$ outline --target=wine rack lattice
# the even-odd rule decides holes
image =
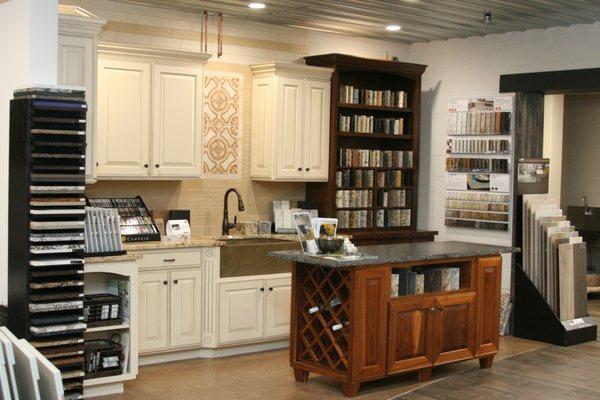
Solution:
[[[349,313],[350,285],[349,272],[341,269],[299,265],[297,273],[299,306],[298,323],[297,360],[305,362],[344,373],[348,371],[348,356],[350,344],[350,331],[351,327],[348,323],[350,317]],[[321,307],[321,311],[311,314],[308,310],[314,307]],[[327,305],[334,299],[338,299],[340,303],[333,307]],[[342,325],[341,330],[332,330],[333,325]]]

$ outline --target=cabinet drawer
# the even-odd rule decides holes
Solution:
[[[202,266],[202,253],[200,249],[191,249],[189,250],[181,250],[175,251],[169,250],[165,251],[159,250],[142,252],[143,257],[138,261],[140,269],[146,269],[172,267],[193,266]]]

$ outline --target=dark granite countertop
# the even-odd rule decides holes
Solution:
[[[269,256],[285,260],[329,267],[342,267],[397,263],[426,260],[435,260],[492,255],[503,253],[516,253],[521,249],[511,247],[452,241],[439,241],[435,242],[412,243],[366,246],[358,247],[358,251],[367,257],[351,260],[343,260],[306,255],[300,251],[292,250],[270,252]]]

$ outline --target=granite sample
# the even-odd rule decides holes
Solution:
[[[36,267],[54,266],[71,265],[75,266],[78,265],[83,264],[84,260],[80,258],[63,258],[59,259],[35,260],[31,260],[30,263],[31,266]]]
[[[441,291],[454,291],[460,289],[460,268],[456,267],[452,267],[448,268],[442,268],[442,286]]]
[[[272,222],[270,221],[259,221],[258,224],[258,234],[270,234],[271,232],[272,226]]]
[[[43,243],[44,242],[54,242],[77,241],[83,241],[85,237],[83,232],[79,233],[30,233],[30,241],[33,242]]]
[[[139,254],[131,253],[126,253],[128,254],[109,256],[87,257],[85,259],[85,263],[88,264],[102,263],[119,262],[135,261],[143,257]]]
[[[425,293],[433,293],[442,291],[443,283],[443,270],[438,268],[430,269],[424,271],[425,279]]]
[[[71,253],[77,251],[83,251],[85,245],[81,244],[68,244],[64,245],[33,245],[29,248],[32,254],[52,254]]]
[[[424,289],[425,275],[422,273],[418,273],[417,272],[416,277],[415,294],[422,294],[424,293]]]
[[[305,254],[300,251],[280,251],[270,252],[269,255],[276,258],[308,264],[330,267],[349,267],[356,266],[401,263],[425,260],[435,260],[492,255],[498,255],[502,253],[515,253],[521,250],[513,247],[490,245],[452,241],[439,241],[435,242],[409,243],[368,246],[358,246],[358,251],[371,257],[365,258],[348,260],[327,258]]]
[[[68,198],[46,197],[31,197],[30,202],[30,206],[42,206],[46,207],[65,206],[85,206],[86,203],[85,198],[79,197]]]
[[[73,301],[69,301],[46,303],[29,303],[29,311],[33,313],[44,312],[61,311],[70,310],[74,310],[83,308],[83,301],[77,300]]]
[[[58,325],[38,326],[31,326],[30,329],[31,333],[35,336],[41,337],[54,335],[57,333],[64,334],[81,332],[85,330],[87,326],[86,324],[81,322],[65,324]]]
[[[398,297],[399,295],[399,274],[397,273],[392,273],[391,278],[391,297]]]
[[[83,286],[83,281],[77,280],[68,280],[66,281],[45,282],[41,283],[30,283],[30,288],[35,290],[42,289],[64,288],[69,287],[74,287]]]
[[[29,340],[30,344],[36,348],[45,348],[57,346],[67,345],[84,344],[84,338],[72,338],[67,337],[67,338],[54,339],[42,340]]]
[[[34,230],[55,230],[78,229],[84,229],[85,221],[46,221],[42,222],[38,221],[30,221],[30,228]]]
[[[258,233],[258,222],[256,221],[248,221],[243,223],[244,227],[244,234],[247,235],[257,235]]]
[[[84,136],[86,131],[74,130],[52,129],[32,129],[31,132],[32,134],[51,135],[58,135],[79,136]]]
[[[79,194],[83,194],[85,190],[85,186],[80,186],[76,185],[72,186],[41,186],[37,185],[35,186],[31,185],[29,189],[31,194],[73,194],[71,193]]]
[[[41,293],[43,294],[34,293],[30,294],[29,299],[32,301],[45,301],[62,300],[66,300],[83,299],[84,295],[80,290],[72,291],[54,291],[50,293]]]
[[[13,96],[15,99],[20,98],[34,98],[59,100],[85,101],[85,87],[59,85],[36,85],[20,88],[13,90]]]

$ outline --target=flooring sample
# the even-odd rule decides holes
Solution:
[[[523,195],[523,219],[522,223],[523,235],[523,268],[527,275],[530,276],[531,270],[530,266],[531,262],[530,257],[531,250],[530,229],[531,208],[536,205],[547,203],[552,199],[546,194],[535,194],[533,195]]]
[[[11,392],[11,388],[9,379],[7,371],[8,367],[7,364],[7,360],[4,354],[3,346],[0,344],[0,398],[4,400],[12,398]]]
[[[549,251],[548,268],[547,293],[546,301],[558,317],[559,313],[559,298],[560,292],[559,269],[558,256],[559,258],[558,247],[561,244],[569,243],[573,239],[578,237],[579,233],[576,231],[558,232],[551,233],[548,238],[549,244],[548,253]],[[582,241],[580,237],[578,241]]]
[[[25,340],[20,339],[24,346],[28,348],[29,352],[34,355],[37,363],[39,378],[39,388],[41,396],[43,400],[62,400],[64,392],[60,370],[49,361]]]
[[[15,360],[14,371],[19,394],[19,398],[30,400],[41,400],[39,389],[39,372],[36,359],[30,350],[30,347],[18,339],[5,327],[0,327],[0,333],[11,341],[14,353]]]
[[[4,335],[0,329],[0,347],[2,347],[6,363],[5,365],[11,393],[13,399],[19,399],[18,390],[14,368],[16,360],[15,360],[13,347],[10,339]]]
[[[587,289],[586,285],[587,263],[587,248],[585,243],[559,244],[559,270],[560,292],[560,319],[563,321],[587,316]]]

